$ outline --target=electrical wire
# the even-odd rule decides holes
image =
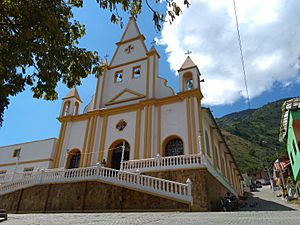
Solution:
[[[240,32],[238,19],[236,5],[235,0],[233,0],[233,3],[235,15],[236,25],[238,40],[240,52],[241,58],[242,67],[243,71],[244,80],[246,92],[246,97],[248,108],[249,110],[251,107],[249,94],[248,87],[248,83],[246,74],[244,58],[243,52],[242,43]]]

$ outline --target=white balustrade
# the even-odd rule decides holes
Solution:
[[[191,169],[196,168],[205,167],[205,164],[203,162],[203,156],[200,154],[195,154],[193,155],[184,155],[165,157],[160,157],[159,155],[155,158],[142,159],[134,160],[130,160],[122,162],[122,166],[123,170],[128,171],[134,172],[138,169],[143,172],[155,171],[164,170],[178,169],[179,168],[186,169],[190,168]]]
[[[148,193],[160,196],[175,199],[192,204],[191,183],[189,180],[186,184],[167,180],[149,176],[123,171],[102,167],[90,167],[88,168],[66,169],[59,169],[43,170],[29,173],[21,173],[13,181],[4,183],[0,185],[0,195],[6,194],[18,190],[32,186],[51,183],[61,183],[81,181],[96,180],[107,182],[105,183],[115,184],[137,190],[141,190]]]

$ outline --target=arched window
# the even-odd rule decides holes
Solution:
[[[188,90],[192,90],[193,88],[193,81],[194,80],[190,79],[188,81],[187,79],[186,86],[187,91]]]
[[[78,115],[79,107],[79,103],[77,102],[75,102],[74,111],[74,115]]]
[[[68,102],[65,102],[63,109],[63,113],[62,111],[63,115],[64,116],[65,116],[69,115],[70,105],[70,101],[66,101]]]
[[[165,145],[165,156],[172,156],[183,155],[184,153],[183,145],[183,141],[179,138],[174,138],[172,139],[167,141],[167,143]]]
[[[81,154],[79,150],[75,149],[76,150],[73,150],[68,153],[68,157],[67,166],[68,169],[79,168],[80,164],[80,162]]]
[[[211,152],[209,140],[209,137],[206,130],[205,133],[205,137],[206,147],[206,151],[208,156],[211,157]]]
[[[183,77],[183,90],[186,91],[194,89],[194,85],[193,76],[191,72],[188,72],[184,74]]]

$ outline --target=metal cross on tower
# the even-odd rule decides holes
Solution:
[[[193,51],[187,50],[188,51],[184,54],[186,55],[190,55],[192,52]]]

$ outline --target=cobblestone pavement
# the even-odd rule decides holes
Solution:
[[[246,206],[240,209],[243,211],[233,212],[188,213],[180,212],[152,213],[71,213],[49,214],[10,214],[8,220],[0,224],[3,225],[22,225],[31,224],[35,225],[54,224],[66,225],[69,224],[75,225],[75,224],[124,225],[148,225],[152,224],[161,225],[174,225],[178,224],[188,225],[192,224],[203,225],[213,225],[217,224],[228,225],[300,225],[300,208],[296,205],[290,204],[276,197],[266,186],[257,192],[254,192],[247,202]]]

